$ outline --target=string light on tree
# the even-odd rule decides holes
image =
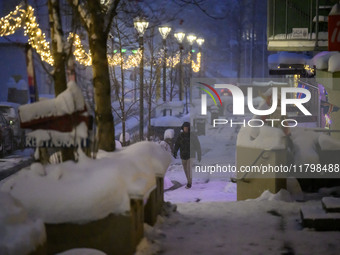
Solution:
[[[71,33],[70,32],[68,39],[69,40],[71,40],[73,37],[73,43],[74,49],[73,53],[75,57],[76,61],[78,61],[81,65],[90,66],[92,65],[92,59],[91,52],[87,53],[86,52],[84,49],[80,39],[79,35]]]
[[[10,12],[9,14],[4,17],[3,16],[0,20],[0,36],[7,36],[15,33],[16,30],[22,27],[26,14],[25,10],[24,9],[23,10],[21,5],[17,5],[19,6],[16,6],[15,10]]]
[[[192,70],[197,73],[197,71],[198,73],[200,69],[201,57],[201,52],[197,53],[197,62],[196,64],[194,60],[192,60]]]
[[[53,65],[54,61],[50,51],[49,42],[47,42],[45,38],[45,34],[43,33],[39,27],[39,25],[36,21],[36,17],[34,15],[34,9],[30,6],[27,7],[26,14],[24,32],[29,37],[28,42],[36,51],[40,56],[42,60],[50,64],[51,65]]]

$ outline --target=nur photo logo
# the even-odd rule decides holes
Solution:
[[[243,90],[238,86],[231,84],[214,84],[214,87],[206,83],[200,82],[196,82],[201,86],[197,88],[206,93],[201,93],[201,115],[207,115],[208,106],[207,99],[207,93],[210,97],[216,106],[220,107],[224,107],[224,106],[217,90],[226,89],[230,92],[230,96],[232,101],[232,112],[233,116],[245,116],[245,107],[255,116],[262,117],[257,119],[256,118],[246,121],[246,119],[240,122],[234,122],[234,124],[242,124],[244,126],[259,127],[263,126],[265,122],[270,122],[273,127],[275,122],[280,121],[283,127],[293,127],[298,125],[297,120],[293,119],[270,118],[271,114],[278,111],[280,116],[287,116],[287,108],[292,107],[306,116],[312,116],[311,112],[303,105],[310,101],[311,97],[311,93],[308,89],[300,87],[270,87],[270,101],[271,101],[267,107],[259,107],[254,105],[254,87],[243,87]],[[219,119],[212,119],[213,126],[225,124],[229,123],[233,125],[233,119]],[[219,101],[220,105],[217,105],[216,97]],[[246,90],[246,95],[242,92]],[[295,96],[297,95],[304,95],[302,96]],[[215,94],[214,96],[211,92]]]

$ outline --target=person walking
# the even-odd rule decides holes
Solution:
[[[201,159],[201,148],[200,143],[196,134],[192,132],[190,134],[190,123],[185,121],[181,127],[182,131],[177,138],[175,144],[173,157],[174,156],[176,159],[178,150],[180,150],[180,157],[182,161],[183,168],[187,179],[187,183],[186,187],[187,189],[191,188],[192,184],[192,171],[191,167],[193,159],[195,158],[197,153],[197,159],[200,163]],[[190,140],[191,140],[192,144],[190,144]]]

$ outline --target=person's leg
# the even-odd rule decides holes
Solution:
[[[187,180],[187,184],[186,188],[191,188],[192,182],[192,176],[191,165],[192,159],[187,159],[189,160],[182,160],[182,163],[183,167]]]
[[[190,184],[191,186],[192,182],[192,165],[193,159],[191,158],[189,159],[188,159],[187,163],[188,179],[188,184]]]

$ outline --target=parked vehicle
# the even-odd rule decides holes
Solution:
[[[13,140],[15,148],[20,148],[21,150],[24,146],[25,142],[25,130],[20,128],[20,122],[18,112],[18,108],[20,105],[15,103],[5,102],[0,102],[0,111],[6,119],[10,124],[12,126],[14,139]]]
[[[6,119],[2,113],[0,113],[0,156],[2,156],[7,152],[9,152],[13,150],[13,131],[12,127]]]

